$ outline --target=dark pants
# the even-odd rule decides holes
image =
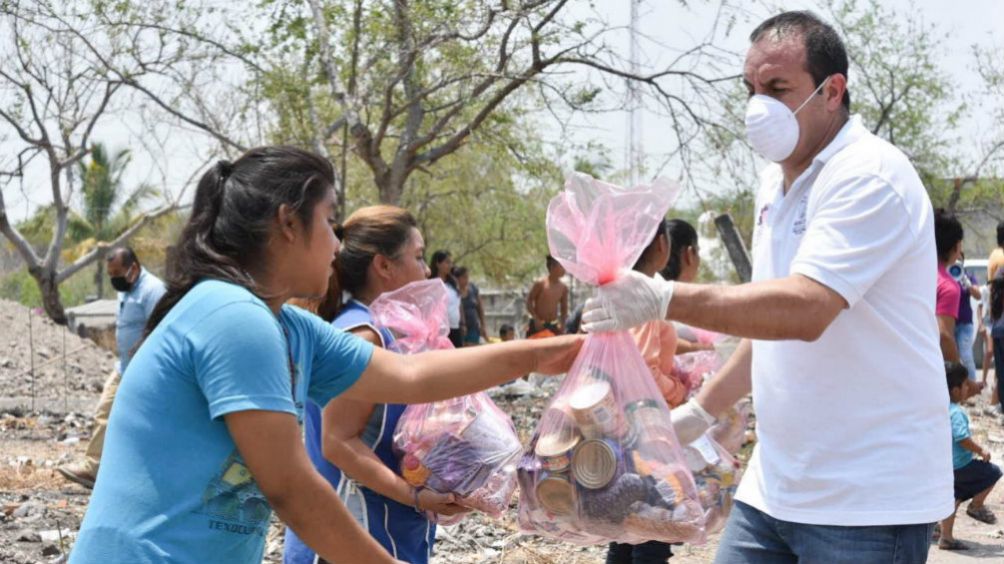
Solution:
[[[1004,347],[1004,337],[999,337],[995,336],[992,338],[993,344],[993,350],[995,374],[1000,406],[1004,409],[1004,395],[1002,385],[1004,382],[1004,350],[1001,349]]]
[[[464,337],[464,334],[460,328],[455,329],[450,329],[448,336],[449,339],[455,348],[462,348],[464,345],[463,341]]]
[[[644,543],[636,545],[617,543],[610,543],[606,560],[606,564],[662,564],[667,562],[672,555],[670,544],[658,541],[649,541]]]

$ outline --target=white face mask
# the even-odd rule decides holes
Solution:
[[[807,99],[792,112],[785,104],[774,98],[764,95],[753,95],[748,101],[745,119],[747,138],[754,150],[767,160],[779,163],[788,158],[794,150],[800,137],[799,126],[795,116],[827,83],[828,77],[813,92]]]

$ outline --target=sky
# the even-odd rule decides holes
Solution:
[[[124,179],[127,187],[147,182],[162,186],[167,193],[176,194],[190,181],[194,171],[201,165],[212,143],[203,134],[175,127],[150,132],[138,126],[135,112],[127,112],[100,122],[93,137],[114,148],[129,147],[133,149],[133,161]],[[965,90],[978,87],[978,79],[973,69],[970,47],[975,43],[1004,45],[1004,0],[965,0],[959,3],[940,0],[881,0],[882,5],[899,12],[916,11],[927,21],[933,22],[950,35],[944,44],[943,67],[945,78]],[[678,0],[648,0],[641,3],[639,30],[643,36],[656,38],[663,46],[642,42],[642,58],[653,65],[675,55],[673,48],[691,45],[711,27],[715,17],[714,2],[690,0],[684,8]],[[607,147],[614,168],[623,169],[628,126],[627,112],[619,111],[600,115],[576,116],[562,135],[546,113],[539,119],[552,136],[573,136],[578,143],[597,142]],[[45,171],[35,170],[26,180],[23,193],[18,186],[8,186],[4,192],[9,212],[15,221],[25,218],[39,205],[48,201]],[[744,19],[737,21],[730,34],[715,38],[726,48],[741,53],[745,50],[749,33],[758,22],[771,13],[763,4],[756,2],[738,2],[748,13]],[[657,114],[643,110],[640,116],[642,127],[641,146],[653,167],[663,145],[669,123]],[[600,16],[611,24],[628,26],[630,5],[628,0],[577,0],[571,10]],[[975,110],[963,120],[961,132],[966,139],[981,135],[981,115]],[[815,2],[778,2],[786,9],[816,8]],[[628,50],[627,34],[621,34],[619,42],[612,45],[626,55]],[[0,151],[9,153],[13,145],[0,143]],[[671,177],[679,172],[671,168],[663,173]],[[853,92],[854,78],[852,73],[849,86]],[[11,132],[4,130],[0,127],[0,137]],[[187,199],[195,188],[187,190]]]

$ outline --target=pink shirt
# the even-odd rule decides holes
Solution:
[[[687,388],[673,373],[677,339],[676,329],[671,322],[657,320],[646,323],[630,330],[645,361],[652,373],[654,379],[667,404],[672,408],[682,404],[686,398]]]
[[[961,288],[957,281],[950,275],[944,266],[939,265],[938,269],[937,284],[936,307],[936,315],[950,317],[957,320],[961,296]]]

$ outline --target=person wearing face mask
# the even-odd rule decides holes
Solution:
[[[662,280],[628,272],[587,301],[582,319],[587,332],[618,330],[663,318],[745,338],[721,370],[692,400],[672,412],[674,427],[683,444],[696,439],[729,407],[751,390],[757,413],[757,442],[720,543],[716,562],[925,562],[934,524],[954,511],[953,476],[948,408],[934,306],[937,258],[932,205],[916,172],[903,152],[872,134],[850,110],[847,53],[835,30],[810,12],[795,11],[773,16],[753,30],[742,76],[750,96],[746,117],[748,141],[770,164],[763,170],[756,198],[752,282],[733,286],[715,286]]]
[[[129,363],[133,351],[154,308],[166,290],[163,281],[143,268],[134,251],[127,246],[111,250],[106,258],[106,266],[111,285],[118,291],[118,312],[116,318],[116,340],[118,359],[115,369],[106,380],[94,416],[95,421],[91,439],[88,443],[84,460],[58,467],[57,471],[65,478],[89,489],[93,488],[99,466],[110,411],[121,377]]]

